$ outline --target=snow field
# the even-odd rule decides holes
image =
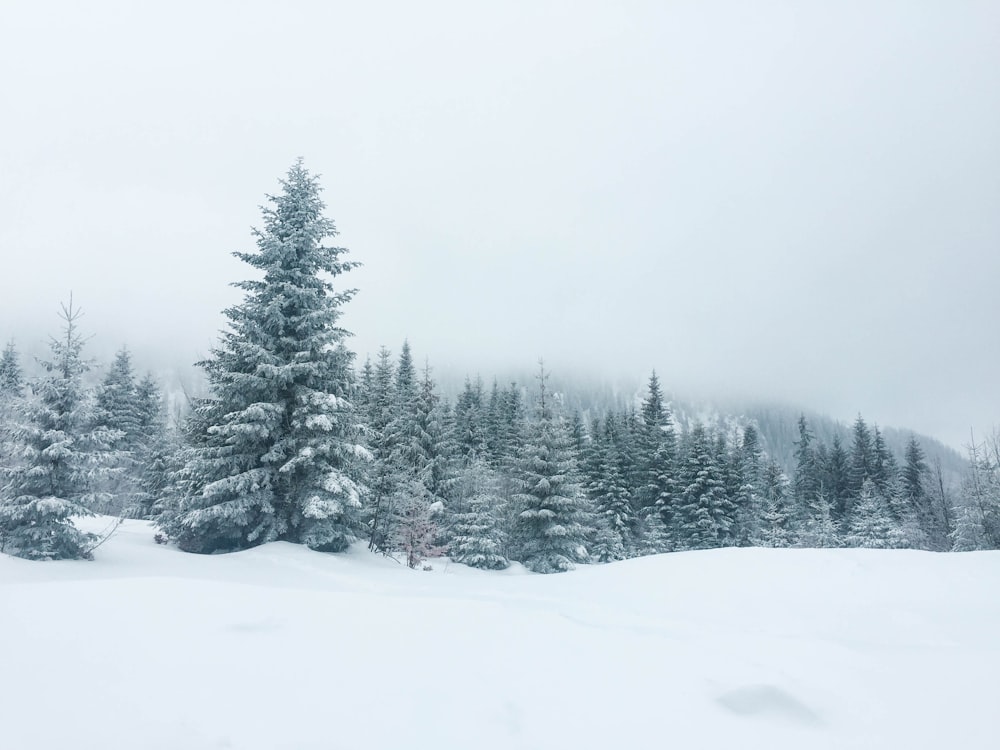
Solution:
[[[517,567],[493,574],[437,559],[431,571],[413,571],[358,547],[343,555],[326,555],[282,543],[230,555],[196,557],[153,543],[149,524],[129,520],[97,553],[97,561],[33,563],[0,555],[0,627],[3,671],[0,677],[0,747],[11,750],[137,750],[399,748],[996,748],[995,712],[1000,690],[1000,553],[933,554],[913,551],[728,549],[650,557],[543,577]]]

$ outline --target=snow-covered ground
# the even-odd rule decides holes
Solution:
[[[358,547],[345,555],[324,555],[280,542],[237,555],[193,556],[154,543],[149,525],[131,520],[97,552],[97,561],[32,563],[0,556],[0,745],[5,750],[134,750],[402,748],[792,748],[1000,748],[1000,553],[936,554],[906,551],[734,549],[658,556],[549,576],[529,575],[519,568],[493,574],[435,560],[432,571],[412,571]]]

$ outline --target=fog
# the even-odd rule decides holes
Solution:
[[[207,353],[247,271],[229,252],[250,249],[262,202],[297,156],[322,177],[328,208],[360,268],[341,280],[361,290],[343,320],[362,359],[383,343],[396,350],[404,337],[443,374],[525,370],[543,355],[553,371],[642,379],[655,366],[669,390],[779,398],[851,420],[860,410],[870,421],[918,429],[956,445],[999,420],[997,389],[1000,354],[1000,5],[994,2],[723,3],[719,2],[498,3],[171,2],[152,9],[141,3],[6,2],[0,27],[4,109],[0,124],[0,335],[33,352],[60,325],[56,313],[71,290],[101,356],[127,343],[146,366],[183,368]]]

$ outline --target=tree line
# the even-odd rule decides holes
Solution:
[[[239,283],[245,300],[225,312],[229,326],[203,363],[209,392],[191,400],[189,415],[179,424],[168,424],[156,379],[136,376],[128,350],[121,350],[98,385],[89,387],[78,311],[71,302],[62,309],[63,332],[53,339],[40,376],[27,382],[12,343],[0,357],[0,550],[31,559],[89,558],[100,540],[74,526],[73,517],[102,512],[156,521],[157,539],[194,553],[225,553],[280,539],[335,553],[358,540],[415,568],[439,554],[473,566],[499,570],[514,560],[537,572],[563,572],[578,563],[604,562],[657,553],[731,546],[841,546],[968,550],[1000,548],[1000,440],[972,447],[969,474],[957,493],[950,492],[914,437],[900,458],[891,453],[879,429],[858,416],[849,445],[816,440],[805,417],[799,419],[791,477],[768,456],[753,423],[729,433],[699,423],[679,430],[654,371],[640,404],[599,414],[566,408],[564,394],[552,391],[543,365],[531,385],[469,379],[453,403],[441,397],[428,364],[418,369],[407,341],[395,357],[387,348],[358,367],[339,318],[356,291],[338,284],[355,265],[345,248],[325,244],[338,233],[324,212],[318,181],[298,162],[264,210],[255,252],[236,253],[259,277]]]

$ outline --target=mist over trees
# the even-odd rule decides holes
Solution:
[[[7,553],[35,559],[89,558],[100,540],[76,530],[72,517],[97,513],[154,520],[162,540],[196,553],[229,552],[280,539],[335,553],[356,541],[417,568],[440,554],[475,567],[500,569],[515,561],[543,574],[650,554],[731,546],[910,548],[940,550],[1000,549],[1000,436],[970,444],[968,466],[956,488],[939,457],[932,458],[916,436],[888,432],[860,417],[847,429],[801,414],[789,422],[747,412],[742,420],[696,418],[665,396],[659,373],[652,372],[640,399],[616,403],[570,388],[555,388],[543,365],[532,380],[502,383],[471,376],[454,396],[440,392],[431,368],[403,341],[396,355],[384,346],[374,361],[356,362],[339,317],[356,291],[341,282],[355,265],[344,249],[326,243],[338,234],[321,201],[319,182],[298,162],[289,170],[279,195],[269,197],[253,252],[235,254],[250,267],[252,279],[237,283],[245,299],[225,312],[229,327],[201,366],[207,378],[207,393],[193,398],[184,419],[168,419],[160,385],[152,375],[137,376],[127,348],[98,374],[84,355],[85,339],[72,301],[63,310],[63,331],[50,342],[50,356],[28,373],[13,342],[0,355],[0,546]]]

